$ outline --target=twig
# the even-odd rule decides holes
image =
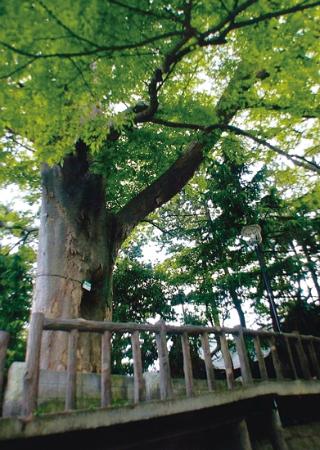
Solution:
[[[171,236],[174,236],[169,230],[165,229],[164,228],[157,224],[153,221],[149,219],[145,219],[141,221],[147,223],[148,223],[160,230],[162,233],[167,234]]]

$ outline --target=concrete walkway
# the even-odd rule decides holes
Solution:
[[[214,392],[192,398],[185,398],[173,400],[145,402],[137,405],[93,410],[80,410],[69,412],[49,414],[27,418],[6,418],[0,419],[0,441],[48,436],[64,433],[111,427],[117,425],[123,425],[141,421],[153,420],[186,413],[195,413],[203,410],[216,408],[233,404],[252,399],[256,399],[299,396],[309,396],[320,395],[320,381],[305,381],[299,380],[295,381],[260,382],[251,386],[223,392]]]

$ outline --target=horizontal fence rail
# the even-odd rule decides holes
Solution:
[[[217,387],[216,370],[213,363],[210,341],[215,340],[224,363],[224,377],[227,389],[233,389],[238,386],[248,386],[257,381],[306,379],[320,379],[320,338],[292,333],[278,333],[265,330],[251,330],[239,327],[234,328],[193,326],[192,325],[178,326],[167,324],[162,320],[154,324],[101,322],[78,319],[48,319],[41,313],[33,313],[31,319],[26,358],[26,366],[23,384],[23,415],[28,416],[34,413],[37,405],[40,365],[41,341],[43,331],[63,331],[69,333],[66,376],[65,411],[76,409],[77,363],[77,353],[79,333],[97,333],[101,335],[101,375],[100,404],[102,408],[112,406],[112,337],[116,334],[129,334],[132,352],[133,380],[133,402],[136,404],[146,399],[146,389],[144,376],[140,337],[141,332],[153,334],[158,355],[160,400],[165,400],[174,398],[173,381],[171,375],[168,346],[168,341],[174,336],[180,336],[182,352],[183,370],[185,381],[185,393],[188,398],[196,395],[190,347],[190,338],[199,340],[207,383],[207,391],[215,391]],[[240,370],[234,368],[233,357],[236,353],[239,360]]]

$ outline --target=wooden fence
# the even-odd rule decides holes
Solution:
[[[154,333],[158,354],[160,381],[160,400],[173,399],[173,391],[167,342],[167,338],[174,334],[181,336],[186,395],[190,397],[195,395],[189,337],[194,336],[200,337],[205,367],[208,391],[214,391],[216,386],[215,373],[212,361],[210,345],[210,337],[214,336],[215,340],[219,342],[224,363],[227,388],[232,390],[235,386],[235,374],[231,354],[236,351],[239,358],[242,384],[246,386],[252,384],[254,380],[267,381],[271,378],[278,380],[289,379],[320,379],[320,338],[292,333],[278,333],[245,329],[240,327],[228,328],[193,326],[176,326],[167,324],[163,321],[152,324],[101,322],[73,319],[48,319],[41,313],[33,313],[31,319],[27,349],[23,391],[23,415],[28,416],[34,412],[37,406],[41,341],[43,330],[69,332],[68,346],[67,377],[65,400],[65,410],[76,409],[76,382],[77,344],[79,332],[101,333],[101,407],[110,406],[112,401],[111,370],[112,335],[116,333],[129,333],[131,337],[134,379],[134,404],[145,400],[145,393],[140,342],[140,332]],[[272,367],[267,367],[263,349],[271,350]],[[0,333],[0,370],[5,341]],[[257,360],[258,374],[253,369],[253,359]]]

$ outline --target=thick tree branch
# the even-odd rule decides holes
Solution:
[[[233,132],[238,135],[240,135],[248,138],[259,144],[264,146],[268,148],[291,161],[292,163],[296,165],[320,174],[320,166],[315,163],[315,162],[307,160],[305,158],[298,155],[290,155],[285,151],[278,147],[270,143],[264,139],[256,136],[248,132],[237,127],[230,125],[224,126],[224,128]]]
[[[249,26],[253,26],[271,19],[291,14],[296,12],[300,12],[309,9],[314,8],[320,5],[320,1],[310,3],[302,2],[290,8],[285,8],[274,11],[246,20],[235,21],[236,17],[255,3],[257,3],[257,0],[248,0],[238,6],[224,19],[218,24],[200,35],[199,40],[200,45],[215,45],[218,43],[223,42],[229,33],[233,30],[243,28]]]
[[[209,29],[205,32],[200,35],[200,39],[202,40],[206,39],[209,35],[214,34],[222,30],[225,25],[229,23],[234,23],[234,21],[239,14],[246,10],[254,4],[259,0],[248,0],[243,3],[237,6],[223,19],[215,26]]]
[[[314,162],[309,160],[302,156],[298,155],[290,154],[278,147],[270,143],[266,140],[262,138],[256,136],[244,130],[234,126],[230,125],[221,124],[217,124],[206,126],[199,124],[191,123],[187,123],[173,122],[166,120],[154,118],[150,122],[168,127],[180,129],[186,129],[206,131],[207,133],[216,129],[227,130],[239,135],[249,138],[257,143],[266,147],[279,154],[289,160],[296,165],[320,174],[320,166]]]
[[[275,18],[291,14],[296,12],[300,12],[302,11],[320,6],[320,1],[313,2],[308,4],[304,1],[290,8],[286,8],[271,12],[267,13],[251,19],[239,21],[232,24],[227,28],[234,29],[243,28],[243,27],[255,25],[261,22],[269,20]]]
[[[142,191],[120,210],[117,216],[119,221],[123,227],[123,239],[127,236],[137,223],[157,208],[168,201],[183,188],[193,175],[203,161],[204,157],[203,150],[204,144],[196,141],[190,143],[184,153],[158,178]]]
[[[202,141],[195,140],[188,145],[185,151],[163,174],[147,187],[139,193],[121,209],[117,215],[118,221],[122,228],[122,239],[124,239],[137,224],[140,221],[157,208],[168,201],[181,190],[192,177],[204,159],[205,140],[208,133],[204,130]],[[241,63],[233,78],[224,92],[216,107],[216,114],[220,121],[215,134],[211,136],[210,143],[211,148],[217,142],[226,126],[234,116],[240,107],[243,94],[253,85],[257,78],[261,78],[262,71],[255,76],[251,76],[248,72],[248,69]],[[268,76],[263,71],[264,76]]]
[[[133,108],[129,108],[128,113],[134,112],[135,114],[133,122],[136,124],[150,121],[154,116],[158,109],[159,104],[158,99],[158,95],[161,88],[167,79],[172,69],[181,57],[181,52],[180,50],[190,38],[191,36],[186,28],[184,36],[180,40],[165,56],[161,67],[157,67],[154,71],[148,85],[149,105],[137,105]],[[113,140],[117,139],[120,135],[119,131],[116,133],[112,132]],[[163,75],[167,75],[165,79]],[[190,14],[191,12],[191,5],[190,7]],[[187,9],[189,15],[189,8],[188,10]]]

